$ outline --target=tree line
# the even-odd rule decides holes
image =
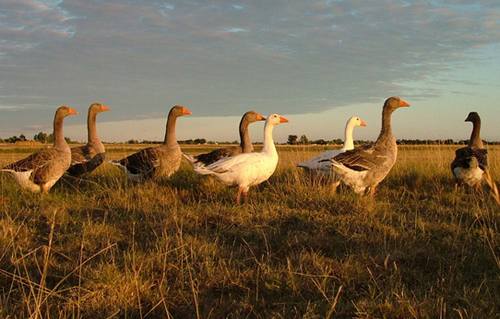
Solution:
[[[343,140],[338,138],[330,140],[321,139],[311,140],[305,135],[288,135],[286,144],[291,145],[339,145],[343,144]],[[400,145],[460,145],[467,144],[469,140],[437,139],[398,139],[397,142]],[[178,140],[180,144],[192,145],[239,144],[239,141],[226,141],[224,142],[208,141],[204,138],[195,138],[197,139]],[[52,133],[39,132],[33,136],[33,141],[41,143],[53,143],[54,138]],[[30,141],[23,133],[18,136],[13,136],[4,139],[0,138],[0,143],[12,143]],[[127,144],[159,144],[163,141],[141,140],[132,139],[125,142]],[[357,145],[374,142],[369,140],[356,140],[353,142]],[[486,141],[487,144],[492,145],[500,145],[500,141]],[[69,143],[77,143],[69,138],[65,137],[66,141]]]
[[[400,145],[460,145],[467,144],[468,140],[439,139],[438,139],[398,139],[397,142]],[[343,139],[338,139],[327,140],[323,139],[311,140],[305,135],[297,136],[299,135],[288,135],[287,143],[285,144],[292,145],[339,145],[343,144]],[[374,141],[366,140],[354,140],[354,144],[358,145],[362,144],[371,143]],[[487,144],[492,145],[500,145],[500,141],[486,141]]]
[[[48,134],[44,132],[40,132],[34,135],[32,140],[41,143],[53,143],[54,139],[54,137],[52,133]],[[4,139],[0,138],[0,143],[12,143],[30,141],[24,134],[20,134],[19,136],[12,136]],[[70,138],[66,137],[65,136],[65,140],[69,143],[75,143]]]

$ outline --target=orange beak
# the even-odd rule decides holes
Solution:
[[[258,113],[256,117],[257,121],[263,121],[267,119],[262,115]]]
[[[360,127],[361,126],[362,127],[366,127],[367,126],[367,122],[361,119]]]
[[[184,107],[182,107],[182,114],[185,115],[191,115],[192,113],[188,108]]]
[[[78,113],[75,109],[71,108],[69,108],[68,115],[77,115]]]
[[[402,107],[409,107],[410,105],[408,102],[402,99],[401,99],[399,103],[399,106]]]
[[[109,111],[111,109],[109,107],[105,105],[101,105],[101,112]]]
[[[280,123],[285,123],[289,122],[288,119],[284,118],[286,117],[280,116]]]

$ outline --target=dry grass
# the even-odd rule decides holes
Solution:
[[[344,188],[334,197],[326,184],[310,181],[293,167],[294,163],[315,153],[318,148],[280,148],[280,167],[270,181],[250,191],[250,204],[238,207],[233,206],[234,190],[225,188],[209,178],[198,177],[186,166],[171,179],[135,185],[128,183],[116,168],[106,165],[79,184],[64,181],[58,184],[48,196],[21,193],[8,176],[0,176],[0,318],[104,318],[109,317],[144,318],[238,318],[242,317],[279,318],[495,318],[500,312],[500,255],[498,230],[500,210],[490,198],[461,189],[455,192],[448,166],[453,154],[453,147],[401,147],[397,166],[379,189],[376,202],[357,197]],[[4,150],[0,151],[0,165],[26,155],[30,150]],[[493,176],[500,176],[500,148],[490,148]],[[114,146],[109,153],[113,159],[131,151],[124,146]]]

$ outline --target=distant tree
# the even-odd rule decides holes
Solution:
[[[296,135],[288,135],[287,145],[288,144],[293,145],[297,144],[298,136]]]
[[[327,143],[328,142],[323,139],[319,139],[317,140],[316,140],[312,142],[313,144],[322,145],[326,145]]]
[[[207,140],[206,142],[206,139],[202,138],[198,138],[193,141],[195,145],[196,144],[206,144]]]
[[[19,139],[17,136],[16,136],[12,136],[8,138],[5,141],[8,143],[15,143],[20,140]]]
[[[22,133],[19,137],[19,141],[26,141],[27,140],[25,135],[23,134]]]
[[[126,143],[129,144],[138,144],[139,142],[140,141],[133,139],[128,140]]]
[[[339,139],[335,139],[331,141],[331,143],[337,145],[341,145],[343,144],[343,140]]]
[[[48,136],[47,133],[41,132],[38,133],[34,135],[34,140],[39,142],[42,143],[46,143],[47,141]]]
[[[309,141],[306,135],[301,135],[300,139],[299,140],[299,144],[301,144],[305,145],[309,143]]]

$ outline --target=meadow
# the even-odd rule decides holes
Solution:
[[[234,206],[235,191],[210,178],[197,176],[186,163],[171,179],[131,184],[117,168],[107,163],[82,181],[63,179],[45,196],[20,191],[8,175],[0,175],[0,318],[332,318],[500,318],[500,244],[499,227],[500,209],[489,196],[461,188],[455,189],[449,166],[454,154],[455,146],[400,146],[397,164],[388,177],[380,186],[375,200],[360,198],[344,187],[335,196],[323,181],[312,180],[294,167],[294,163],[320,152],[324,147],[279,146],[280,165],[269,181],[251,190],[249,204]],[[0,150],[0,166],[21,158],[34,150],[28,147],[2,146]],[[145,145],[109,145],[107,158],[116,159]],[[497,182],[500,176],[500,146],[489,146],[491,172]],[[205,147],[182,147],[188,154],[206,151]]]

